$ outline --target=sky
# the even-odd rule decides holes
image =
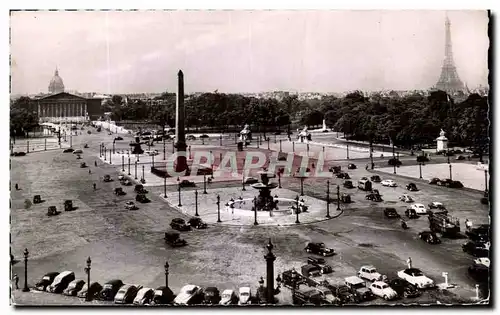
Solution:
[[[134,93],[175,92],[178,69],[183,69],[186,93],[215,91],[230,93],[275,91],[279,90],[305,92],[340,92],[354,90],[401,90],[428,89],[436,83],[439,77],[444,56],[445,16],[450,18],[454,58],[459,76],[470,88],[487,85],[489,40],[487,33],[488,17],[486,11],[339,11],[331,10],[300,11],[199,11],[12,11],[11,16],[11,94],[33,94],[47,91],[56,66],[67,90],[103,93]]]

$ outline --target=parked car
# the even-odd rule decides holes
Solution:
[[[366,286],[364,281],[360,278],[356,276],[351,276],[346,278],[345,279],[345,284],[354,292],[355,292],[357,302],[358,301],[364,301],[371,300],[374,296],[372,292]]]
[[[389,207],[384,209],[384,215],[388,218],[399,218],[400,216],[397,212],[395,208],[391,208]]]
[[[137,194],[136,197],[136,201],[142,203],[148,203],[152,201],[144,194]]]
[[[239,298],[238,305],[244,305],[251,304],[252,294],[250,287],[240,287],[239,290]]]
[[[200,218],[198,217],[193,217],[188,220],[188,224],[193,228],[200,229],[205,229],[207,228],[207,224]]]
[[[320,272],[323,274],[325,274],[333,272],[333,268],[328,264],[326,263],[325,259],[321,258],[309,257],[308,256],[307,263],[318,267],[319,269],[320,267]]]
[[[397,185],[395,181],[393,180],[388,179],[381,181],[382,186],[393,187],[397,187]]]
[[[50,285],[59,274],[58,272],[51,272],[46,274],[45,274],[40,281],[35,284],[35,289],[41,291],[46,291],[47,287]]]
[[[366,201],[367,200],[378,202],[382,202],[384,200],[382,199],[380,194],[374,193],[373,192],[368,194],[365,197]]]
[[[83,154],[83,150],[79,149],[75,150],[74,149],[73,154]]]
[[[385,300],[390,300],[394,299],[398,296],[397,295],[396,291],[391,288],[387,283],[380,281],[375,281],[369,287],[373,294],[377,296],[381,297]]]
[[[130,210],[137,210],[138,208],[133,201],[127,201],[125,204],[125,209]]]
[[[407,208],[405,211],[405,215],[410,219],[414,219],[419,218],[419,216],[416,212],[415,209],[411,208]]]
[[[37,204],[42,202],[41,195],[35,195],[33,198],[33,204]]]
[[[63,152],[64,153],[70,153],[74,151],[74,149],[70,148],[66,148],[68,149],[64,149]]]
[[[334,249],[330,248],[327,248],[324,243],[318,242],[309,242],[305,248],[306,252],[324,256],[333,256],[335,253]]]
[[[123,191],[124,190],[121,187],[115,188],[114,193],[115,195],[120,196],[126,195],[126,193],[127,192]]]
[[[136,305],[145,305],[150,304],[154,296],[154,290],[151,288],[141,288],[137,293],[134,299],[133,300],[133,304]]]
[[[356,169],[357,167],[355,164],[351,163],[349,164],[348,165],[348,169]]]
[[[402,279],[407,281],[415,286],[420,289],[431,288],[435,286],[434,281],[431,279],[425,276],[420,269],[414,268],[408,268],[397,272],[398,277]]]
[[[360,278],[369,280],[370,281],[377,281],[382,279],[382,274],[378,273],[376,268],[372,265],[366,265],[361,267],[357,274]]]
[[[429,244],[437,244],[441,243],[441,241],[435,233],[430,231],[424,231],[419,233],[419,238],[428,243]]]
[[[175,298],[173,302],[177,305],[193,305],[200,304],[203,300],[203,292],[201,288],[201,287],[194,285],[184,285],[186,286],[182,287],[179,293]]]
[[[53,216],[58,215],[60,214],[59,210],[58,212],[56,206],[50,206],[48,207],[47,216]]]
[[[184,219],[180,218],[174,218],[171,222],[170,226],[174,229],[180,231],[187,231],[191,230],[191,227],[187,224],[186,223]]]
[[[418,189],[415,183],[410,183],[406,185],[406,190],[413,191],[418,191]]]
[[[119,289],[114,298],[114,303],[117,304],[129,304],[133,303],[134,299],[136,296],[138,292],[138,288],[136,286],[126,284],[128,285],[124,285]]]
[[[401,166],[402,164],[402,163],[399,159],[395,158],[392,158],[388,160],[388,165],[393,166]]]
[[[203,304],[212,305],[220,304],[219,303],[221,299],[221,298],[219,290],[215,287],[207,287],[204,291],[204,295]]]
[[[419,155],[421,156],[417,156],[416,161],[421,163],[428,162],[429,160],[429,158],[428,157],[424,155]]]
[[[321,275],[321,268],[315,265],[310,264],[306,264],[306,265],[301,266],[301,275],[307,278],[313,277],[317,277]]]
[[[388,282],[389,286],[398,294],[398,296],[406,298],[413,298],[417,297],[421,295],[421,291],[418,288],[407,281],[403,279],[395,278],[397,279],[393,279]]]
[[[348,173],[340,172],[342,173],[337,173],[336,176],[337,178],[346,179],[351,179],[351,178]]]
[[[196,137],[193,135],[187,135],[186,138],[186,140],[190,140],[191,141],[196,140]]]
[[[64,210],[67,211],[73,211],[75,208],[74,209],[72,200],[65,200],[64,205]]]
[[[15,156],[24,156],[27,154],[24,152],[14,152],[10,155]],[[70,150],[69,152],[71,152]],[[63,152],[64,154],[64,151]]]
[[[350,189],[354,188],[352,181],[348,180],[346,180],[345,182],[344,180],[343,186],[346,188]]]
[[[110,175],[104,175],[103,180],[105,182],[111,182],[113,181]]]
[[[464,187],[462,183],[459,181],[449,179],[445,179],[438,182],[438,185],[443,186],[450,188],[462,188]]]
[[[175,296],[171,289],[165,286],[160,286],[154,290],[154,295],[151,304],[156,305],[172,304],[175,297]]]
[[[424,215],[428,214],[428,211],[423,204],[418,203],[410,206],[410,210],[411,209],[415,210],[416,214],[419,215]]]
[[[88,285],[86,282],[83,286],[81,290],[77,293],[77,297],[82,298],[86,298],[87,294],[88,291],[90,298],[94,299],[94,298],[98,297],[99,293],[102,289],[102,286],[97,282],[92,282],[90,286],[90,290],[88,290]]]
[[[341,166],[331,166],[329,169],[329,171],[334,173],[337,174],[341,172]]]
[[[466,159],[465,156],[461,155],[459,155],[455,157],[455,160],[465,160]]]
[[[118,136],[114,138],[115,141],[119,141],[124,140],[121,136]]]
[[[433,179],[429,180],[429,184],[433,185],[437,185],[442,181],[438,178],[431,178]]]
[[[113,301],[115,296],[119,290],[124,284],[121,280],[115,279],[116,280],[111,280],[107,282],[103,285],[103,287],[99,293],[99,298],[106,301]]]
[[[370,179],[372,182],[379,183],[381,182],[381,179],[379,175],[374,175],[370,177]]]
[[[403,195],[399,197],[399,200],[404,202],[406,203],[410,203],[414,202],[413,198],[410,196],[406,194],[403,194]]]
[[[428,204],[429,209],[433,209],[446,210],[445,206],[440,202],[432,202]]]
[[[143,185],[141,184],[137,184],[136,186],[135,184],[134,192],[141,194],[147,194],[148,192],[149,191],[145,190]]]
[[[247,184],[251,184],[258,183],[258,179],[257,179],[253,177],[245,177],[244,183]]]
[[[75,280],[75,276],[74,272],[70,271],[64,271],[58,275],[54,280],[51,285],[49,285],[46,289],[47,292],[56,293],[62,293],[65,288],[69,285],[69,283]]]
[[[227,289],[222,292],[221,299],[219,303],[221,305],[230,305],[237,304],[238,300],[238,298],[233,290]]]
[[[485,266],[486,265],[478,264],[472,264],[472,265],[468,267],[468,274],[476,281],[481,283],[485,283],[489,282],[491,277],[490,272],[490,268]]]
[[[182,180],[179,185],[183,188],[186,187],[196,187],[196,184],[192,181],[186,180]]]
[[[465,232],[469,239],[473,241],[481,242],[485,242],[490,240],[490,225],[488,224],[484,224],[474,228],[473,228]]]
[[[489,268],[490,266],[491,261],[490,260],[488,257],[479,257],[481,258],[474,259],[474,263],[480,265],[482,265]]]
[[[471,255],[475,257],[489,257],[489,249],[488,245],[485,244],[487,243],[480,242],[468,241],[462,245],[463,252],[464,252]]]
[[[79,279],[72,281],[63,292],[64,295],[71,296],[76,296],[78,292],[82,289],[86,281]]]
[[[185,246],[188,244],[187,243],[184,239],[180,238],[180,233],[176,231],[168,231],[170,232],[165,232],[165,234],[164,238],[165,242],[173,247],[178,247]]]

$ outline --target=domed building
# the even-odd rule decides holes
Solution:
[[[62,78],[59,75],[58,70],[56,67],[55,73],[50,82],[48,89],[50,94],[55,94],[64,92],[64,86]]]

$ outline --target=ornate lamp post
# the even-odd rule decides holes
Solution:
[[[346,155],[348,161],[349,159],[349,145],[347,142],[346,147]]]
[[[222,146],[222,135],[220,135],[219,137],[220,143],[221,148]]]
[[[453,165],[449,164],[449,177],[451,181],[452,179],[452,166]]]
[[[299,196],[297,195],[295,199],[296,205],[296,219],[295,223],[298,224],[300,224],[299,217],[299,211],[300,213],[299,204]]]
[[[142,181],[145,181],[145,172],[144,174],[145,167],[146,166],[142,165]]]
[[[326,218],[330,218],[331,217],[330,214],[329,210],[330,198],[330,187],[329,189],[330,182],[331,181],[327,180],[327,196],[326,200],[327,204],[327,213]]]
[[[107,159],[107,150],[105,146],[104,148],[104,156],[105,162]]]
[[[222,222],[220,218],[220,197],[221,196],[217,195],[217,203],[216,201],[217,206],[218,216],[217,223],[218,223]]]
[[[422,163],[419,163],[419,178],[422,179],[423,178],[422,175]]]
[[[195,216],[199,216],[198,211],[198,192],[199,191],[195,190]]]
[[[165,285],[168,289],[168,282],[169,270],[169,266],[168,261],[167,261],[164,266],[165,272]]]
[[[131,175],[130,170],[130,155],[128,158],[128,175]]]
[[[182,206],[181,201],[181,188],[180,181],[179,177],[177,178],[178,184],[178,199],[179,201],[178,206],[180,207]]]
[[[203,183],[204,185],[204,189],[203,194],[207,194],[206,187],[206,174],[202,175],[205,177],[203,177],[204,181]]]
[[[154,169],[154,155],[152,155],[152,166]]]
[[[27,275],[27,266],[29,253],[27,249],[28,248],[25,248],[24,255],[24,259],[25,267],[24,272],[24,286],[22,290],[22,292],[28,292],[31,290],[28,288]]]
[[[489,193],[488,192],[488,170],[485,169],[484,171],[485,177],[485,194]]]
[[[85,269],[85,271],[87,275],[87,290],[86,299],[84,299],[88,302],[92,300],[92,297],[90,293],[90,288],[91,284],[90,279],[91,263],[91,259],[90,256],[89,256],[86,262],[87,266]]]
[[[266,280],[267,290],[267,299],[268,303],[273,304],[274,304],[274,296],[275,292],[274,283],[274,262],[276,258],[276,257],[272,252],[273,247],[274,247],[271,242],[271,239],[269,239],[269,243],[266,246],[268,252],[264,257],[266,261],[267,281]]]
[[[165,136],[163,136],[163,160],[166,160],[166,151],[165,144],[166,144],[165,140]]]
[[[113,148],[113,154],[115,154],[115,140],[113,140],[112,146],[113,144],[112,150]]]
[[[278,188],[282,188],[281,181],[281,172],[278,172]]]
[[[243,175],[242,182],[242,191],[246,191],[245,184],[245,180]]]
[[[257,208],[256,203],[257,199],[258,198],[254,197],[253,202],[254,219],[254,224],[255,226],[258,225],[257,218]]]
[[[213,169],[214,171],[213,165],[214,161],[213,160],[213,156],[212,151],[208,151],[210,152],[210,157],[211,173],[211,178],[214,179],[214,173]]]
[[[340,187],[341,186],[337,185],[337,211],[338,211],[342,210],[340,208]]]
[[[167,198],[166,189],[166,176],[165,174],[164,181],[164,198]]]
[[[124,171],[124,155],[122,155],[122,171]]]
[[[137,161],[135,161],[135,175],[134,173],[135,176],[134,177],[137,181]]]
[[[279,140],[280,148],[279,152],[281,153],[282,151],[282,140],[281,139]]]

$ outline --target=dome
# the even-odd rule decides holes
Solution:
[[[64,92],[64,86],[62,78],[59,76],[57,68],[53,77],[50,82],[49,87],[49,93],[53,94],[58,93]]]

